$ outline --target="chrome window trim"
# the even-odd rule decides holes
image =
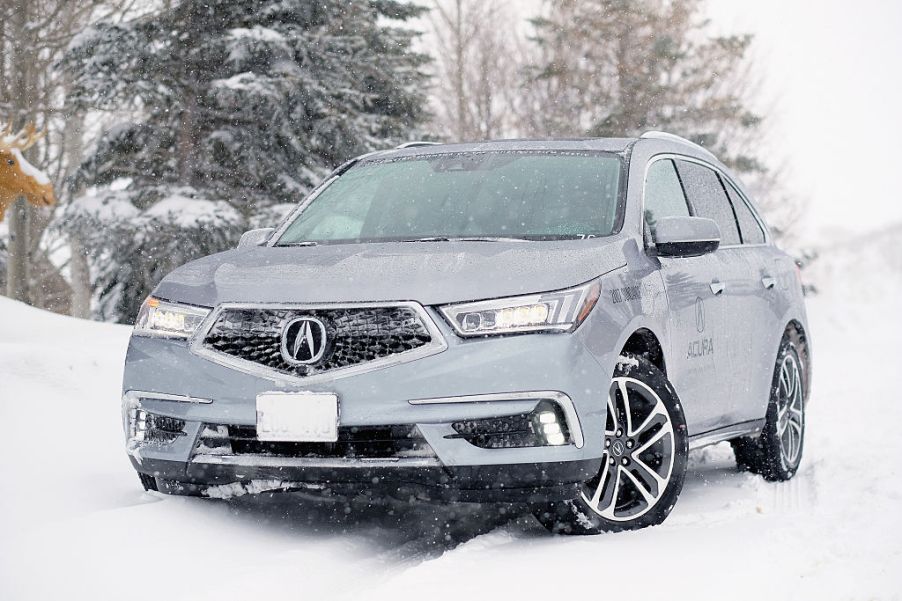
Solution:
[[[245,467],[272,467],[276,468],[290,467],[324,468],[331,469],[354,468],[377,468],[384,467],[388,468],[407,467],[415,468],[434,467],[442,467],[441,463],[437,458],[429,457],[369,458],[323,458],[283,457],[264,455],[236,455],[196,454],[189,463],[216,465],[225,465]]]
[[[495,393],[429,398],[411,399],[407,402],[412,405],[450,404],[465,403],[483,403],[530,400],[550,400],[556,403],[563,411],[576,448],[582,448],[584,444],[584,437],[581,425],[572,399],[561,391],[525,391],[501,393]]]
[[[654,155],[647,162],[644,169],[640,206],[640,215],[643,239],[647,233],[651,239],[645,219],[645,200],[647,176],[651,165],[660,160],[683,160],[701,165],[713,170],[731,184],[756,220],[764,233],[765,239],[764,243],[744,244],[745,243],[718,246],[717,250],[733,248],[751,248],[771,245],[772,241],[770,230],[744,192],[732,177],[719,167],[701,159],[672,152],[667,152]],[[690,209],[692,208],[691,202],[687,198],[687,203]],[[737,230],[739,226],[737,221]]]
[[[385,302],[351,303],[222,303],[214,309],[200,326],[189,344],[190,351],[196,355],[226,367],[275,382],[281,382],[306,386],[370,372],[420,359],[440,353],[448,348],[448,344],[434,320],[420,303],[409,301],[389,301]],[[240,309],[281,309],[298,310],[363,309],[380,307],[402,307],[411,309],[418,315],[431,337],[430,342],[418,348],[352,366],[338,368],[322,373],[304,377],[290,375],[269,367],[204,347],[203,342],[223,310]]]
[[[209,404],[214,403],[212,399],[196,397],[185,395],[136,390],[127,390],[123,396],[123,400],[127,402],[138,402],[142,400],[150,401],[156,400],[185,403],[200,404]]]

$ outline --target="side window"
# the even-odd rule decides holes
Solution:
[[[663,217],[684,216],[690,216],[688,206],[673,161],[668,159],[655,162],[649,167],[646,178],[644,195],[645,211],[645,219],[653,236],[657,220]]]
[[[720,228],[721,234],[721,245],[735,245],[741,242],[735,215],[716,172],[699,164],[687,161],[677,160],[677,167],[689,200],[695,211],[696,216],[708,218],[714,220]]]
[[[725,189],[732,203],[739,226],[742,240],[744,244],[762,244],[765,240],[764,232],[746,203],[741,197],[736,189],[728,181],[723,181]]]

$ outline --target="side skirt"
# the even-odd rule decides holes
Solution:
[[[762,431],[765,424],[765,419],[757,419],[730,425],[712,430],[702,433],[690,436],[689,447],[690,451],[698,449],[724,441],[743,436],[756,436]]]

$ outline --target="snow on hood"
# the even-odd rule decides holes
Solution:
[[[222,302],[287,303],[394,301],[412,300],[431,305],[556,290],[580,284],[626,264],[624,249],[626,244],[635,243],[619,238],[550,242],[446,242],[327,245],[314,247],[258,248],[228,251],[189,263],[172,272],[157,287],[154,294],[165,299],[203,306],[214,306]]]

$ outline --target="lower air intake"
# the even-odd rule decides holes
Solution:
[[[434,452],[415,426],[405,425],[357,427],[339,427],[338,440],[333,443],[277,442],[257,440],[255,426],[245,426],[204,424],[195,449],[195,454],[220,455],[254,455],[272,457],[335,459],[381,459],[424,457],[435,457]]]

